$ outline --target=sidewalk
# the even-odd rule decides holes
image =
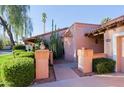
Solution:
[[[117,74],[103,75],[99,75],[91,76],[81,77],[70,79],[57,81],[55,82],[48,83],[36,85],[32,86],[35,87],[124,87],[124,75],[123,73],[119,73]]]
[[[4,54],[8,54],[12,53],[12,50],[0,50],[0,55]]]
[[[73,65],[74,67],[75,65],[74,61],[73,63],[69,63],[57,64],[54,65],[54,69],[56,78],[57,81],[62,80],[75,78],[79,77],[72,69]]]

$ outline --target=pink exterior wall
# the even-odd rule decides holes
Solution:
[[[70,61],[74,61],[74,46],[75,48],[73,37],[64,37],[64,54],[65,60]],[[74,31],[74,26],[73,26],[69,29],[72,31]]]
[[[115,29],[106,30],[105,34],[104,35],[104,53],[108,55],[107,56],[110,58],[112,58],[116,59],[116,47],[117,49],[116,44],[116,40],[114,41],[112,40],[117,38],[115,37],[113,37],[119,34],[120,33],[124,32],[124,26],[120,26],[122,27],[113,28]]]
[[[124,26],[120,26],[122,27],[117,27],[113,29],[107,30],[104,35],[104,53],[106,53],[108,57],[114,59],[116,62],[116,72],[124,72]],[[108,41],[109,38],[109,43]]]
[[[75,25],[75,29],[76,31],[74,33],[74,37],[76,41],[75,40],[76,44],[76,49],[83,48],[81,47],[93,49],[95,53],[96,52],[103,52],[104,50],[104,45],[103,47],[104,42],[99,40],[98,39],[98,43],[96,45],[95,39],[93,39],[85,36],[84,37],[85,33],[93,31],[91,30],[94,29],[100,26],[97,25],[87,24],[82,25],[84,24],[77,24]]]
[[[68,42],[72,45],[73,45],[73,47],[71,46],[70,48],[69,44],[66,43],[66,41],[64,41],[65,57],[66,60],[73,61],[77,61],[77,50],[83,48],[81,47],[93,49],[95,53],[96,52],[103,52],[104,50],[104,42],[102,41],[98,41],[98,44],[96,44],[94,39],[86,37],[85,34],[86,33],[92,30],[93,29],[97,28],[98,27],[100,26],[98,25],[87,24],[75,23],[71,28],[70,30],[72,34],[72,38],[67,40],[69,41]],[[67,38],[66,36],[64,40]]]

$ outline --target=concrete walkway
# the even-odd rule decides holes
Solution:
[[[12,52],[12,50],[0,50],[0,55],[7,54],[13,53]]]
[[[33,87],[124,87],[124,73],[119,73],[115,74],[101,75],[90,76],[82,77],[78,77],[71,79],[62,80],[54,82],[48,83],[43,84],[33,85]]]
[[[57,81],[62,80],[75,78],[79,77],[72,69],[72,67],[74,67],[76,63],[72,62],[73,63],[68,63],[56,64],[55,63],[54,68],[56,79]]]
[[[78,66],[74,62],[70,63],[61,61],[62,62],[57,61],[57,64],[54,65],[54,69],[56,78],[56,81],[55,82],[51,82],[42,84],[36,84],[31,86],[34,87],[124,87],[124,73],[115,73],[111,74],[99,75],[87,76],[83,77],[79,77],[72,69],[72,67]]]

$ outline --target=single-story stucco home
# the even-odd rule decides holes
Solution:
[[[68,27],[61,29],[55,31],[61,36],[61,37],[63,41],[64,45],[64,54],[65,60],[72,61],[76,61],[77,59],[77,50],[83,48],[89,48],[94,50],[94,53],[102,53],[106,54],[108,58],[110,58],[114,59],[117,63],[116,67],[117,65],[116,71],[120,71],[124,72],[124,37],[124,16],[120,16],[120,17],[115,18],[111,20],[106,23],[101,25],[97,24],[79,23],[78,22],[73,24],[69,27]],[[34,39],[38,38],[36,37],[41,37],[46,39],[49,40],[52,32],[49,32],[47,33],[35,36],[25,39],[24,40],[25,43],[30,42],[34,42]]]

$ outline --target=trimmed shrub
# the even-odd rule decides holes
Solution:
[[[25,45],[15,45],[13,48],[13,50],[26,50],[26,49]]]
[[[34,79],[34,60],[31,58],[15,58],[17,59],[9,60],[7,61],[9,62],[5,62],[2,66],[2,73],[1,71],[2,76],[2,80],[5,86],[14,86],[18,87],[27,86],[31,84],[31,83]]]
[[[13,53],[15,57],[29,57],[34,58],[34,52],[29,52],[22,50],[14,50]]]
[[[107,58],[99,58],[97,59],[93,59],[93,72],[95,72],[99,74],[110,73],[114,72],[115,68],[115,61],[111,59]]]
[[[29,57],[34,58],[34,53],[32,52],[24,52],[20,53],[17,57]]]
[[[21,50],[14,50],[13,52],[14,56],[16,56],[21,54],[27,51]]]
[[[3,87],[4,85],[1,78],[1,63],[0,65],[0,87]]]

